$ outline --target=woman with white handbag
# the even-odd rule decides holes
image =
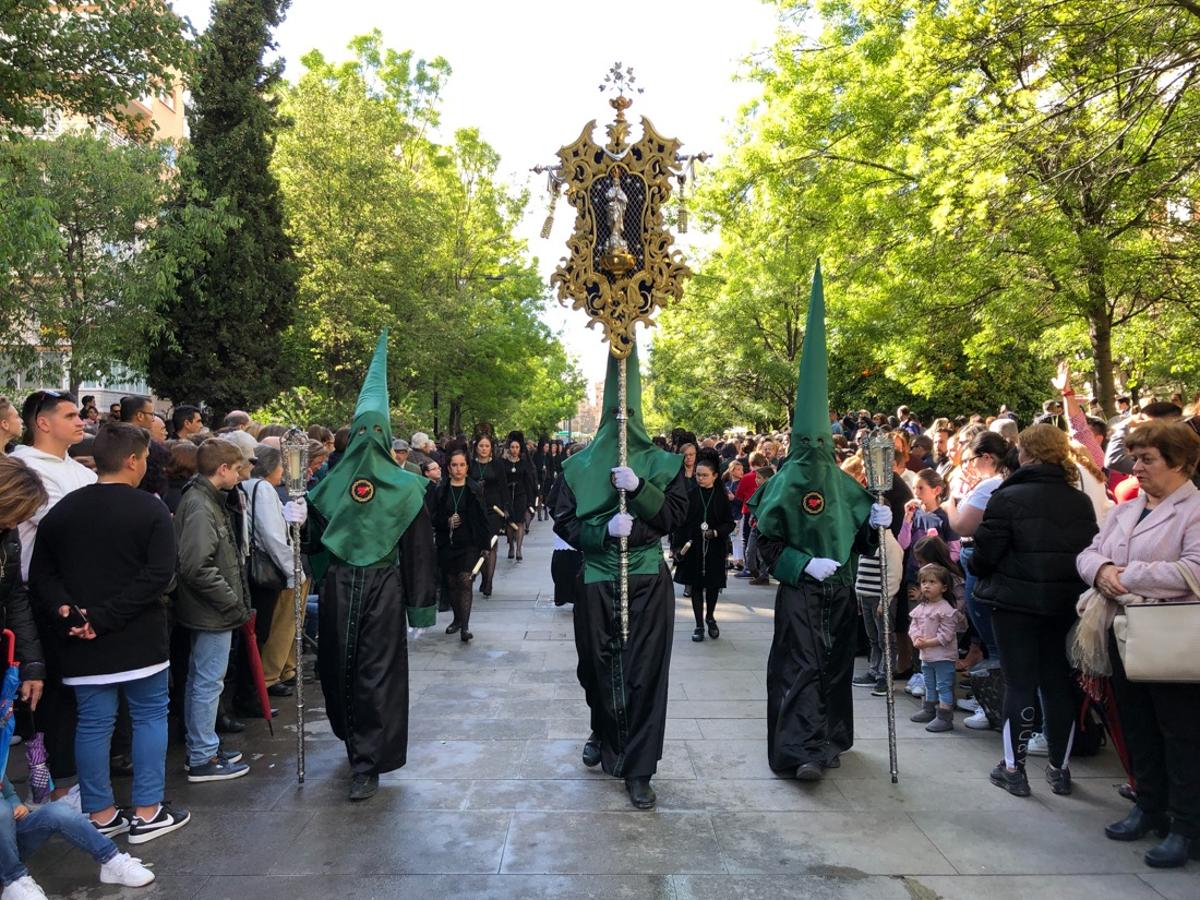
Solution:
[[[1137,805],[1124,819],[1105,828],[1112,840],[1133,841],[1153,832],[1166,839],[1145,854],[1147,865],[1174,868],[1200,856],[1200,715],[1200,491],[1191,480],[1200,459],[1200,438],[1183,423],[1153,419],[1132,429],[1126,441],[1141,491],[1139,497],[1112,510],[1090,547],[1077,557],[1079,576],[1094,589],[1080,598],[1081,621],[1071,654],[1086,674],[1111,675],[1121,724],[1128,744],[1137,790]]]

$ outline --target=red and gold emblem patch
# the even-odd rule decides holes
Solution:
[[[369,479],[358,479],[353,482],[350,488],[350,496],[357,502],[362,503],[366,503],[372,500],[375,492],[374,484]]]
[[[821,493],[817,491],[811,491],[803,497],[802,504],[803,508],[806,513],[814,516],[822,513],[825,507],[825,499]]]

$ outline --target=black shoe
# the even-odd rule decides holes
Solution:
[[[991,772],[989,776],[991,783],[1005,790],[1013,796],[1022,797],[1029,797],[1031,792],[1024,767],[1019,768],[1014,772],[1009,772],[1005,764],[1001,761]]]
[[[132,818],[128,836],[128,844],[139,844],[148,842],[185,826],[190,820],[190,814],[185,808],[172,808],[169,802],[164,801],[160,805],[157,813],[151,820],[143,820],[135,814]]]
[[[523,558],[521,554],[517,554],[516,557],[516,561],[518,562],[523,561]]]
[[[1057,795],[1070,795],[1072,791],[1072,782],[1069,768],[1055,768],[1051,765],[1047,765],[1045,771],[1046,782],[1051,786],[1053,793]]]
[[[492,589],[485,590],[481,589],[480,591],[480,595],[485,598],[490,598],[492,595]]]
[[[795,778],[800,781],[812,782],[821,780],[824,776],[824,771],[822,766],[814,762],[807,762],[797,767],[795,774]]]
[[[290,697],[294,696],[294,690],[291,688],[281,683],[277,683],[267,688],[267,692],[270,696],[281,697]]]
[[[853,686],[864,687],[873,687],[876,683],[878,679],[874,676],[868,673],[864,673],[854,677],[851,682]]]
[[[378,774],[354,774],[348,796],[350,801],[355,802],[366,800],[375,795],[378,789],[379,781]]]
[[[881,677],[876,680],[871,691],[871,696],[886,697],[889,692],[889,687],[885,677]]]
[[[601,748],[600,739],[593,731],[583,746],[582,761],[585,766],[591,768],[601,763]]]
[[[685,586],[683,592],[683,598],[690,598],[692,595],[692,588],[689,586]]]
[[[252,707],[248,706],[244,707],[239,704],[235,703],[233,708],[236,715],[242,718],[257,719],[263,719],[268,717],[263,715],[262,709],[256,706]],[[269,716],[272,720],[277,717],[279,713],[278,708],[271,707]]]
[[[892,681],[906,681],[912,677],[914,673],[911,668],[902,672],[894,671],[892,677]]]
[[[1105,834],[1110,839],[1120,841],[1134,841],[1142,838],[1152,831],[1159,837],[1163,838],[1167,836],[1169,828],[1168,820],[1166,814],[1155,814],[1147,813],[1139,807],[1135,806],[1125,818],[1106,827]]]
[[[704,630],[702,626],[698,626],[693,630],[692,641],[695,642],[702,642],[704,639]]]
[[[840,754],[835,754],[832,758],[825,762],[824,767],[827,769],[836,769],[841,767]]]
[[[458,622],[453,622],[446,627],[445,633],[449,635],[454,634],[459,632],[461,627]]]
[[[121,809],[117,809],[111,819],[103,824],[91,819],[93,825],[99,833],[110,839],[129,831],[132,823],[132,812]]]
[[[127,754],[120,754],[110,757],[110,774],[114,777],[129,777],[133,775],[133,765],[131,757]]]
[[[632,803],[635,808],[644,810],[654,808],[656,801],[656,794],[651,786],[649,777],[634,777],[625,779],[625,785]]]
[[[1127,783],[1120,785],[1117,789],[1118,795],[1136,804],[1137,795],[1136,791],[1131,784]]]
[[[187,772],[187,779],[189,783],[204,783],[216,781],[224,781],[236,779],[247,775],[250,770],[249,765],[238,761],[230,762],[218,755],[202,765],[189,765]]]
[[[1189,859],[1200,859],[1200,840],[1192,839],[1180,834],[1172,832],[1158,845],[1145,853],[1144,860],[1147,865],[1156,868],[1174,868],[1184,866]]]
[[[222,714],[218,716],[215,727],[215,732],[220,733],[235,734],[243,732],[246,727],[244,723],[226,714]]]
[[[711,639],[717,639],[720,635],[720,631],[714,619],[707,619],[708,634]]]
[[[467,643],[473,639],[473,633],[472,633],[465,629],[460,631],[460,639],[462,643]]]
[[[297,682],[296,676],[294,674],[292,677],[284,680],[279,682],[289,687],[295,687]]]

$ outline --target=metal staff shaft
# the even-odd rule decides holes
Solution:
[[[891,783],[896,784],[898,780],[897,743],[895,719],[895,702],[893,690],[893,677],[892,650],[894,643],[894,636],[892,630],[892,618],[888,590],[886,538],[888,527],[880,527],[878,531],[881,587],[880,592],[880,608],[883,625],[883,644],[884,670],[886,682],[886,702]],[[877,503],[884,503],[882,491],[876,495]]]
[[[619,608],[622,644],[629,640],[629,584],[628,538],[622,537],[619,542]],[[628,415],[627,392],[627,359],[623,356],[619,360],[619,385],[618,436],[619,466],[627,466],[627,421]],[[619,490],[619,511],[622,515],[627,512],[626,490]]]
[[[299,784],[303,784],[305,779],[305,746],[304,742],[305,726],[303,676],[303,641],[304,633],[303,622],[306,600],[304,588],[305,582],[301,551],[301,525],[293,522],[290,526],[293,550],[294,580],[293,596],[296,633],[295,648],[296,661],[295,678],[295,692],[297,707],[297,776]]]

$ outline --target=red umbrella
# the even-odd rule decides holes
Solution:
[[[261,657],[256,638],[255,627],[257,612],[252,610],[250,619],[241,626],[242,641],[246,654],[246,660],[256,688],[264,718],[267,722],[270,733],[273,737],[273,727],[271,719],[271,705],[265,680]]]

